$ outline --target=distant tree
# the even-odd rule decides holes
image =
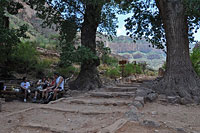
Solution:
[[[67,60],[67,63],[71,63],[74,61],[67,58],[78,60],[69,54],[69,52],[77,51],[75,50],[77,49],[73,46],[77,31],[81,31],[81,47],[83,46],[83,48],[79,48],[77,52],[81,54],[78,57],[82,56],[81,65],[81,70],[77,78],[74,82],[70,83],[69,85],[71,89],[77,89],[81,90],[84,89],[90,90],[101,86],[101,83],[97,69],[97,67],[100,63],[99,59],[96,55],[96,37],[97,27],[100,32],[105,32],[113,36],[116,32],[115,27],[116,29],[116,22],[114,1],[112,0],[70,0],[62,0],[58,1],[50,0],[24,0],[33,8],[38,11],[37,15],[45,20],[43,24],[49,26],[53,23],[56,24],[61,36],[62,54],[61,53],[62,59]],[[93,54],[92,58],[88,58],[88,50]]]
[[[13,63],[12,65],[13,60],[12,56],[13,48],[20,42],[20,38],[22,37],[26,37],[25,33],[27,29],[27,27],[26,26],[22,26],[18,29],[10,29],[9,26],[9,18],[6,17],[6,14],[10,14],[14,15],[17,14],[19,9],[23,8],[23,6],[19,3],[12,0],[1,0],[0,3],[0,49],[1,53],[0,60],[0,72],[2,76],[9,76],[9,74],[13,67]],[[7,18],[7,22],[5,22],[5,18]]]
[[[167,49],[167,53],[166,70],[165,74],[163,78],[155,87],[160,93],[164,93],[168,95],[177,95],[182,98],[186,98],[191,100],[200,96],[200,82],[199,78],[193,68],[192,65],[189,54],[189,40],[191,43],[194,39],[192,36],[194,31],[198,30],[200,26],[200,12],[199,14],[200,6],[200,0],[137,0],[128,0],[121,3],[122,8],[133,12],[133,17],[126,19],[126,28],[129,32],[127,34],[131,36],[135,39],[139,39],[143,37],[148,41],[159,48],[164,48],[163,44],[165,44]]]

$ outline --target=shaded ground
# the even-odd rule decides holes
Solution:
[[[115,132],[118,133],[158,133],[156,132],[161,133],[176,133],[173,129],[162,127],[164,128],[158,128],[146,127],[142,126],[139,124],[135,122],[127,122],[125,125]]]
[[[145,104],[145,107],[139,110],[140,116],[139,121],[130,121],[125,114],[127,112],[130,110],[131,106],[130,106],[134,100],[135,96],[135,92],[141,84],[139,83],[134,83],[130,84],[120,84],[116,86],[112,86],[89,92],[76,96],[68,98],[63,98],[45,105],[41,104],[24,103],[19,101],[7,102],[3,104],[3,109],[0,113],[0,133],[72,133],[107,133],[111,132],[122,133],[185,133],[183,132],[192,133],[199,133],[200,129],[200,106],[194,105],[187,106],[179,105],[172,105],[158,101],[153,103],[149,103]],[[158,123],[159,126],[151,125],[145,125],[141,123],[145,120],[154,121],[152,122]]]

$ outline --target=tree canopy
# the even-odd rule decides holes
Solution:
[[[80,44],[75,44],[80,46],[78,47],[73,45],[77,42],[75,42],[75,38],[77,37],[77,32],[80,32],[83,26],[85,20],[84,16],[86,12],[86,7],[87,5],[91,5],[95,7],[96,8],[102,8],[100,9],[101,15],[99,19],[96,15],[91,17],[95,17],[100,20],[98,20],[98,31],[104,33],[108,35],[115,35],[116,33],[117,23],[116,12],[117,6],[114,0],[105,0],[99,1],[95,0],[61,0],[57,1],[53,0],[25,0],[25,2],[31,6],[31,7],[37,11],[37,16],[43,19],[44,21],[43,26],[48,26],[56,28],[60,33],[60,44],[62,52],[61,57],[61,64],[69,65],[73,62],[82,62],[89,57],[94,57],[94,55],[90,54],[91,56],[88,55],[83,53],[88,53],[89,49],[86,48],[88,47],[84,47]],[[80,52],[81,50],[83,55],[75,56],[81,53]],[[83,58],[78,58],[80,56]]]
[[[20,42],[20,38],[25,37],[27,37],[25,33],[27,31],[27,27],[24,25],[23,25],[18,29],[13,29],[9,28],[9,18],[5,16],[8,14],[10,14],[14,15],[18,13],[18,10],[23,8],[22,4],[15,2],[11,0],[1,0],[0,3],[0,49],[1,53],[0,60],[1,67],[2,65],[1,71],[4,76],[6,76],[10,70],[11,69],[8,64],[10,64],[11,63],[13,58],[12,57],[13,48]]]
[[[100,0],[102,1],[94,0],[24,0],[27,4],[31,5],[31,7],[37,11],[37,16],[45,20],[43,24],[45,26],[52,26],[52,24],[57,24],[57,28],[62,32],[66,31],[65,32],[66,35],[67,33],[67,28],[76,29],[76,32],[80,30],[84,21],[84,16],[86,8],[86,5],[91,4],[94,6],[97,5],[103,5],[101,11],[101,17],[99,21],[98,27],[99,27],[98,31],[106,33],[110,35],[115,35],[116,33],[117,21],[116,14],[116,10],[117,6],[113,0]],[[72,31],[68,30],[68,37]],[[70,25],[73,24],[72,26]]]
[[[127,35],[129,35],[135,39],[135,40],[139,39],[144,38],[158,48],[159,48],[163,49],[165,44],[166,44],[166,39],[163,21],[158,7],[157,0],[140,0],[142,1],[134,0],[126,0],[128,1],[123,1],[120,3],[121,9],[125,10],[129,12],[133,13],[133,16],[125,20],[126,22]],[[194,40],[193,34],[199,29],[200,23],[200,15],[199,11],[200,7],[200,1],[198,0],[183,0],[186,10],[185,15],[187,15],[188,25],[189,29],[188,32],[188,36],[191,42],[195,41]]]

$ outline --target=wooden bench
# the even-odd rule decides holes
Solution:
[[[18,84],[6,83],[3,85],[7,87],[6,88],[5,90],[0,90],[0,96],[1,98],[5,98],[5,101],[8,101],[6,102],[14,100],[19,100],[23,99],[24,95],[20,90],[20,85]],[[15,89],[19,89],[19,91],[13,90]]]

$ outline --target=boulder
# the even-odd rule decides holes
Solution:
[[[135,107],[139,109],[144,107],[144,103],[143,105],[140,101],[134,101],[133,104]]]
[[[155,122],[150,120],[145,120],[139,124],[141,124],[141,125],[153,128],[157,128],[161,126],[160,123]]]
[[[180,103],[181,98],[178,96],[167,96],[167,101],[170,103],[175,104]]]
[[[144,97],[138,96],[136,96],[135,99],[135,101],[138,101],[144,105]]]
[[[144,88],[143,87],[136,90],[136,95],[141,97],[145,97],[150,93],[154,92],[152,89]]]
[[[139,117],[140,117],[138,109],[134,106],[131,106],[131,107],[130,111],[125,113],[125,116],[131,121],[139,121]]]
[[[194,103],[194,100],[192,98],[188,97],[184,97],[180,99],[180,104],[185,105]]]
[[[158,94],[156,93],[152,93],[148,94],[145,98],[145,102],[151,102],[155,101],[158,97]]]
[[[199,104],[200,102],[200,98],[198,96],[194,96],[193,99],[196,104]]]

